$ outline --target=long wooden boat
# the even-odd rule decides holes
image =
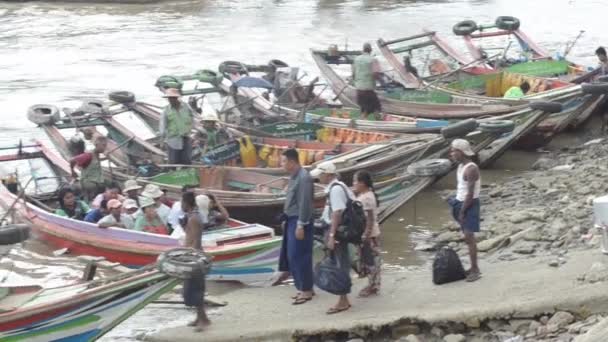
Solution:
[[[521,99],[525,101],[548,99],[564,104],[564,111],[552,114],[539,124],[538,129],[523,137],[518,145],[530,148],[538,147],[547,142],[555,134],[570,126],[575,126],[586,120],[593,112],[599,103],[603,102],[605,96],[601,94],[586,95],[586,86],[579,86],[557,79],[548,79],[535,76],[534,70],[530,69],[530,74],[516,73],[509,68],[498,71],[485,65],[466,66],[471,62],[464,63],[462,69],[425,77],[421,76],[426,70],[414,73],[412,69],[401,62],[398,54],[405,53],[409,54],[416,49],[431,47],[447,58],[462,63],[464,58],[444,41],[431,31],[417,35],[388,41],[379,38],[378,46],[382,54],[394,69],[397,75],[397,80],[405,85],[413,85],[452,95],[464,95],[484,101],[493,98],[500,98],[511,86],[520,85],[525,79],[531,86],[530,94]],[[405,42],[411,43],[404,46],[394,46]],[[423,38],[423,42],[413,42]]]
[[[67,248],[72,254],[101,256],[110,261],[117,262],[130,267],[140,267],[154,262],[160,253],[180,246],[179,240],[170,236],[142,232],[119,228],[100,229],[94,224],[55,215],[48,206],[42,207],[44,203],[18,200],[18,196],[3,186],[0,186],[0,206],[6,209],[16,202],[13,208],[16,219],[32,224],[32,231],[46,242],[58,248]],[[214,266],[208,278],[214,280],[234,280],[247,283],[260,281],[269,279],[275,270],[282,239],[274,236],[274,229],[257,224],[249,224],[232,219],[225,228],[205,232],[202,242],[206,251],[214,257]],[[66,161],[39,142],[29,151],[3,157],[3,161],[37,159],[43,160],[54,174],[67,177],[69,168]]]
[[[43,288],[39,285],[0,287],[0,341],[27,341],[36,342],[59,341],[92,341],[96,340],[162,294],[172,289],[179,281],[150,268],[146,268],[117,276],[52,288]]]

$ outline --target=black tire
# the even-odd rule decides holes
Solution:
[[[218,69],[221,74],[227,74],[225,73],[232,74],[237,73],[241,75],[247,75],[248,71],[246,65],[240,62],[236,61],[224,61],[219,65]]]
[[[159,271],[170,276],[181,279],[189,279],[194,275],[202,273],[203,274],[207,274],[211,267],[211,259],[201,251],[190,248],[176,248],[163,252],[157,259],[157,267]]]
[[[511,16],[500,16],[496,18],[495,24],[498,28],[503,30],[514,31],[520,28],[520,21],[518,18]]]
[[[470,20],[466,20],[460,22],[453,26],[453,33],[458,36],[464,36],[469,35],[476,31],[478,27],[475,21]]]
[[[608,82],[608,75],[603,75],[605,76],[599,76],[597,79],[597,81],[601,83],[605,83]]]
[[[451,170],[452,166],[452,162],[448,159],[426,159],[414,163],[409,165],[407,169],[408,172],[413,175],[426,177],[431,176],[439,176],[447,174]]]
[[[32,122],[38,125],[42,125],[51,124],[60,120],[60,112],[58,107],[51,105],[39,104],[29,107],[27,114],[27,118]]]
[[[0,245],[10,245],[22,242],[29,238],[30,230],[30,226],[26,224],[8,224],[10,225],[0,226]]]
[[[135,96],[132,92],[126,91],[114,91],[109,94],[108,97],[110,100],[120,104],[127,104],[134,103],[135,101]]]
[[[562,112],[563,108],[562,104],[558,102],[544,101],[536,101],[530,103],[530,108],[534,110],[539,110],[550,113],[557,113]]]
[[[443,137],[447,139],[457,137],[461,137],[466,135],[471,132],[476,130],[478,126],[477,120],[473,119],[465,119],[467,120],[462,120],[454,124],[451,124],[445,127],[441,128],[441,133]]]
[[[86,99],[82,101],[81,106],[74,111],[77,112],[81,112],[85,114],[107,114],[109,111],[105,102],[101,100],[95,99]]]
[[[159,88],[162,91],[172,88],[180,90],[183,88],[183,81],[177,77],[168,75],[164,75],[164,76],[159,77],[155,83],[155,87]]]
[[[479,127],[482,132],[499,133],[508,133],[513,131],[515,126],[514,122],[510,120],[490,120],[488,121],[480,122]]]
[[[581,85],[582,91],[584,94],[601,95],[608,94],[608,84],[602,83],[597,83],[589,84],[591,83],[586,83]]]
[[[268,62],[268,65],[275,70],[279,68],[288,67],[289,67],[289,65],[283,61],[277,59],[273,59]]]

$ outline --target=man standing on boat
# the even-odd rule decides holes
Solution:
[[[193,122],[193,112],[187,104],[180,100],[181,95],[179,89],[170,88],[165,91],[164,97],[168,99],[169,104],[164,109],[161,115],[159,126],[160,136],[167,146],[168,150],[169,164],[187,165],[191,164],[192,148],[192,143],[190,138],[190,134],[192,130]]]
[[[480,231],[480,203],[479,198],[481,186],[481,178],[479,169],[476,163],[471,160],[476,155],[467,140],[461,139],[454,139],[451,145],[450,156],[453,161],[458,163],[457,175],[457,190],[455,198],[453,197],[448,200],[452,208],[452,214],[460,226],[468,246],[470,259],[471,267],[466,273],[466,280],[470,282],[478,280],[481,273],[478,266],[477,253],[477,246],[474,234]]]
[[[361,112],[361,117],[367,119],[369,115],[381,111],[381,104],[375,91],[376,81],[381,78],[381,72],[378,60],[371,55],[372,49],[370,42],[363,45],[363,53],[355,58],[352,65],[352,76],[357,93],[357,104],[359,105]]]
[[[599,63],[598,67],[600,71],[599,72],[599,76],[608,75],[608,58],[607,53],[604,47],[598,47],[595,52],[596,55],[599,61]]]
[[[70,160],[70,166],[71,174],[74,179],[78,177],[75,171],[75,166],[79,166],[81,170],[80,177],[80,185],[84,201],[90,201],[100,192],[104,190],[104,183],[101,164],[101,154],[104,153],[107,147],[107,138],[103,136],[99,136],[95,139],[93,151],[79,154]]]
[[[195,327],[195,331],[202,331],[211,323],[207,316],[204,306],[205,282],[205,275],[201,272],[198,274],[193,274],[192,278],[185,280],[183,286],[183,297],[185,306],[194,306],[198,312],[195,320],[187,325]],[[186,216],[185,231],[185,240],[184,247],[191,248],[198,250],[202,250],[202,235],[204,227],[204,223],[198,209],[195,199],[195,194],[189,191],[183,193],[181,203],[182,209]]]
[[[312,258],[313,248],[313,194],[314,190],[312,178],[306,170],[301,167],[298,156],[298,152],[294,149],[289,149],[283,152],[281,159],[282,166],[290,175],[286,196],[286,201],[284,207],[285,227],[283,235],[283,241],[279,263],[279,271],[292,273],[297,293],[293,298],[293,305],[304,304],[313,298],[313,262]]]

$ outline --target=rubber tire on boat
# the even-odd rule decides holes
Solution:
[[[605,76],[599,76],[597,79],[597,81],[601,83],[605,83],[608,82],[608,75],[603,75]]]
[[[530,108],[534,110],[539,110],[550,113],[558,113],[562,111],[563,110],[563,106],[562,104],[558,102],[544,101],[536,101],[530,103]]]
[[[211,262],[208,256],[201,251],[190,248],[176,248],[163,252],[157,259],[157,267],[159,271],[170,276],[181,279],[190,279],[195,274],[201,272],[205,274],[211,269]]]
[[[408,172],[416,176],[422,176],[426,177],[431,176],[439,176],[443,175],[447,173],[451,170],[452,166],[452,162],[448,159],[426,159],[414,163],[409,165],[407,169]]]
[[[237,73],[241,75],[247,75],[248,71],[246,65],[240,62],[236,61],[225,61],[221,63],[220,64],[218,68],[219,72],[223,74],[228,73]]]
[[[206,69],[204,69],[196,72],[194,76],[199,82],[203,82],[211,84],[215,86],[216,86],[222,81],[223,77],[221,74],[215,71]]]
[[[479,127],[482,132],[497,133],[508,133],[513,131],[515,126],[514,122],[510,120],[488,120],[490,121],[480,122]]]
[[[10,245],[22,242],[29,238],[30,230],[30,226],[27,224],[8,224],[0,227],[0,245]]]
[[[127,91],[114,91],[109,94],[108,97],[110,100],[120,104],[127,104],[134,103],[135,101],[135,97],[134,93]]]
[[[30,106],[27,112],[27,118],[32,122],[39,125],[52,124],[60,120],[60,110],[56,106],[43,104]]]
[[[604,83],[595,83],[593,84],[587,83],[581,85],[582,91],[585,94],[599,95],[608,94],[608,84]]]
[[[460,22],[453,26],[453,33],[458,36],[464,36],[469,35],[476,31],[478,27],[475,21],[470,20],[466,20]]]
[[[90,113],[93,114],[107,114],[109,111],[105,102],[101,100],[95,99],[86,99],[82,101],[81,106],[74,111],[78,112],[82,112],[86,114]]]
[[[441,128],[441,133],[443,137],[447,139],[457,137],[461,137],[466,135],[471,132],[476,130],[478,126],[477,120],[473,119],[465,119],[467,120],[462,120],[454,124],[451,124],[445,127]]]
[[[288,67],[290,66],[286,63],[280,60],[276,59],[273,59],[268,62],[268,65],[276,70],[276,69],[281,68]]]
[[[169,75],[165,75],[160,77],[159,77],[155,83],[155,87],[156,87],[162,90],[173,88],[181,90],[183,86],[183,81],[180,79],[174,76]]]
[[[520,21],[518,18],[511,16],[500,16],[496,18],[495,24],[499,29],[511,31],[517,30],[520,26]]]

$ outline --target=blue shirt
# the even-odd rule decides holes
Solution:
[[[99,208],[89,211],[87,214],[84,219],[84,221],[93,223],[97,223],[99,220],[105,216],[101,211]]]

